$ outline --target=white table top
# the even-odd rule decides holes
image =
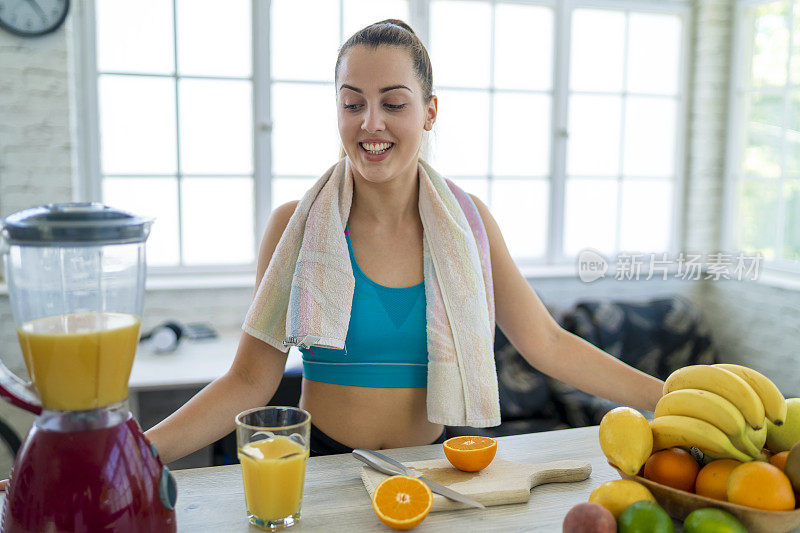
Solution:
[[[482,509],[465,509],[430,513],[414,531],[422,532],[481,531],[528,531],[561,532],[564,517],[572,506],[587,501],[591,491],[605,481],[619,479],[619,475],[608,465],[599,446],[598,426],[499,438],[497,458],[534,464],[567,459],[588,461],[592,467],[592,475],[585,481],[569,483],[555,483],[534,487],[528,503],[493,506]],[[301,521],[285,531],[329,531],[385,532],[392,531],[381,523],[372,509],[369,496],[360,478],[362,464],[348,454],[309,458],[308,462]],[[178,531],[216,531],[252,533],[257,530],[248,525],[240,465],[174,471],[179,490],[176,508]],[[405,462],[443,457],[441,444],[388,450],[381,453]],[[676,522],[676,531],[681,532],[680,523]]]
[[[135,357],[129,382],[129,389],[133,392],[152,390],[162,390],[204,386],[223,374],[229,369],[237,351],[241,332],[223,332],[217,339],[197,340],[182,340],[175,352],[156,354],[147,341],[140,343]],[[298,349],[292,348],[289,353],[285,372],[300,372],[302,367],[302,356]]]

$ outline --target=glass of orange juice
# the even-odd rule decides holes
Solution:
[[[276,407],[271,406],[250,409],[236,416],[236,431],[238,455],[241,464],[247,510],[250,523],[263,529],[270,530],[291,526],[300,519],[306,463],[309,453],[310,415],[307,411],[294,407]]]

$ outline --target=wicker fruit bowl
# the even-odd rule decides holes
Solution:
[[[713,507],[725,510],[736,516],[751,533],[786,533],[800,526],[800,508],[792,511],[767,511],[716,500],[670,487],[651,481],[640,476],[630,476],[612,465],[623,479],[629,479],[641,483],[649,489],[658,502],[671,517],[682,521],[694,510],[707,507]]]

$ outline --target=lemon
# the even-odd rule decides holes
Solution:
[[[599,440],[601,448],[610,463],[629,475],[636,475],[652,453],[653,443],[652,431],[648,422],[642,414],[630,407],[618,407],[606,413],[601,421],[599,429]]]
[[[674,533],[674,526],[672,520],[660,506],[650,501],[646,500],[636,502],[628,506],[621,514],[618,521],[618,533]]]
[[[747,530],[737,518],[731,514],[723,510],[714,508],[702,508],[691,512],[686,518],[683,525],[685,533],[747,533]]]
[[[617,520],[629,505],[638,501],[647,500],[655,503],[655,499],[650,491],[644,486],[634,481],[621,479],[623,480],[617,480],[609,481],[600,485],[591,493],[588,502],[597,503],[608,509],[614,516]]]

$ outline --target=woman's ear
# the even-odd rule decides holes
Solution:
[[[431,130],[436,120],[438,109],[438,100],[437,96],[433,95],[430,100],[427,106],[426,111],[426,119],[424,124],[424,128],[427,132]]]

